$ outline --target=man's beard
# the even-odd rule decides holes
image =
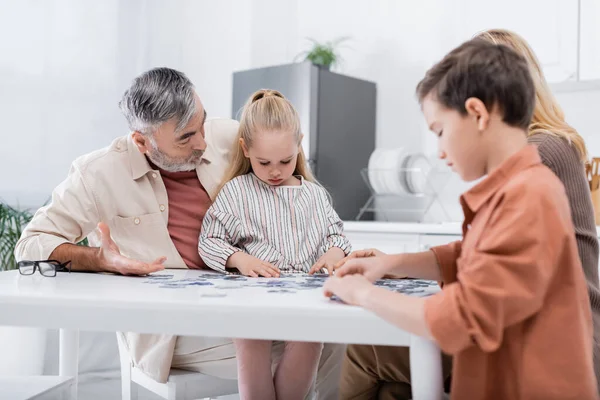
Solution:
[[[195,170],[200,164],[204,151],[194,149],[193,154],[186,158],[174,158],[170,157],[158,149],[157,145],[153,138],[149,136],[149,141],[151,145],[148,153],[147,154],[148,158],[159,168],[168,172],[179,172]]]

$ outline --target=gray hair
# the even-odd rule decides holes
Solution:
[[[181,72],[168,68],[163,67],[150,70],[135,78],[130,88],[126,90],[118,106],[127,120],[130,131],[138,131],[144,134],[152,134],[163,123],[173,118],[177,120],[176,132],[183,129],[188,123],[197,110],[195,102],[194,87],[190,80]]]

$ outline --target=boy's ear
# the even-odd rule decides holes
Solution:
[[[248,148],[247,147],[243,138],[240,138],[239,141],[241,147],[243,151],[245,157],[248,158],[249,158]]]
[[[473,97],[466,99],[465,108],[469,116],[476,118],[478,129],[480,131],[484,131],[489,125],[490,118],[490,114],[487,108],[483,102],[480,99]]]

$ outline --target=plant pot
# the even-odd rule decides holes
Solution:
[[[318,68],[329,71],[331,67],[330,65],[317,64],[313,64],[316,65]]]
[[[43,375],[46,348],[46,334],[47,330],[42,328],[4,326],[0,326],[0,376],[14,375]]]

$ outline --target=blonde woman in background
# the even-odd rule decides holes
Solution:
[[[542,162],[554,172],[564,185],[569,202],[576,235],[578,251],[586,279],[589,298],[592,311],[594,328],[593,353],[596,378],[600,382],[600,294],[598,270],[599,247],[592,202],[585,171],[585,165],[588,156],[583,138],[565,120],[564,114],[547,84],[538,60],[528,43],[516,33],[506,30],[494,29],[478,33],[475,37],[499,45],[508,46],[526,58],[534,82],[536,103],[528,135],[528,142],[537,145]],[[341,385],[341,399],[411,399],[409,352],[407,347],[395,347],[352,345],[348,347],[343,366]],[[348,258],[376,256],[382,253],[374,249],[353,252],[335,267],[341,266]],[[451,369],[451,357],[443,356],[444,376],[448,382]]]

